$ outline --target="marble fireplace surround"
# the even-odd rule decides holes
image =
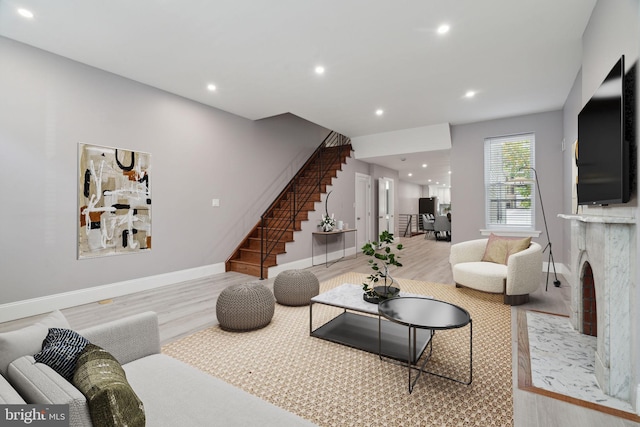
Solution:
[[[571,220],[571,298],[570,317],[573,328],[582,333],[583,308],[582,283],[586,261],[591,265],[595,284],[597,319],[597,344],[595,358],[595,374],[598,384],[603,392],[608,395],[624,401],[631,402],[636,381],[632,378],[634,370],[633,364],[636,356],[633,346],[635,341],[632,336],[636,331],[633,314],[635,307],[631,306],[635,294],[636,224],[635,218],[588,215],[558,215],[562,218]]]

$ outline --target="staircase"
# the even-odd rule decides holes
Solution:
[[[351,147],[349,138],[335,132],[331,132],[263,214],[258,222],[226,262],[226,271],[235,271],[263,278],[268,278],[268,268],[277,265],[277,255],[286,253],[286,243],[294,241],[294,231],[301,231],[302,221],[308,221],[308,211],[315,211],[315,203],[321,201],[321,195],[326,192],[327,187],[350,155]]]

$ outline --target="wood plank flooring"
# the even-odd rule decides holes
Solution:
[[[272,288],[273,278],[261,281],[255,277],[233,272],[229,272],[161,288],[120,297],[100,303],[87,304],[62,310],[73,328],[80,329],[132,314],[150,310],[158,313],[160,324],[161,342],[165,344],[217,323],[215,308],[217,297],[224,288],[237,283],[260,282]],[[517,386],[517,353],[516,310],[512,309],[512,332],[514,384],[514,420],[516,426],[536,427],[549,426],[597,426],[630,427],[638,424],[554,399],[519,390]],[[408,279],[421,280],[453,285],[450,266],[448,262],[450,243],[420,236],[399,238],[405,247],[400,253],[403,266],[396,272],[396,276]],[[546,275],[542,275],[540,289],[530,296],[530,302],[518,307],[569,315],[570,288],[567,281],[561,276],[562,285],[558,288],[553,286],[553,276],[550,277],[549,290],[545,291]],[[366,273],[370,271],[365,257],[359,254],[357,258],[349,257],[328,267],[321,265],[309,268],[321,282],[350,271]],[[0,324],[0,332],[15,329],[34,322],[40,315]]]

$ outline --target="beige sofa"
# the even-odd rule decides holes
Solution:
[[[459,243],[451,245],[450,258],[450,263],[452,267],[453,278],[457,286],[463,286],[491,293],[500,293],[504,295],[504,304],[518,305],[529,301],[529,294],[539,288],[541,282],[542,266],[542,249],[540,245],[534,242],[530,243],[529,247],[519,252],[509,255],[506,264],[482,261],[489,239],[478,239]]]

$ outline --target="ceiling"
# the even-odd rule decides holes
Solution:
[[[394,2],[378,0],[107,0],[0,0],[0,35],[1,35],[253,120],[289,112],[351,137],[444,123],[453,125],[558,109],[562,107],[581,65],[581,37],[597,0],[403,0]],[[427,152],[406,156],[407,162],[392,157],[378,160],[384,166],[397,163],[402,180],[427,184],[407,176],[408,169],[449,160],[443,153]],[[18,7],[30,10],[35,16],[29,20],[16,13]],[[436,32],[442,23],[451,26],[446,35]],[[314,69],[321,65],[326,71],[319,76]],[[473,98],[463,96],[470,90],[477,92]],[[206,90],[209,84],[215,85],[215,91]],[[432,176],[435,181],[448,178]]]

